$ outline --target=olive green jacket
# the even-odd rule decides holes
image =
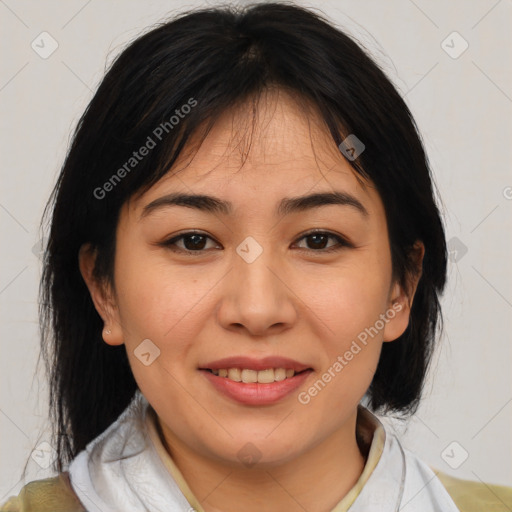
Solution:
[[[21,490],[18,496],[13,496],[4,504],[0,508],[0,512],[87,512],[72,490],[67,473],[61,473],[59,476],[42,480],[36,480],[25,485]],[[454,478],[442,473],[437,472],[437,476],[443,484],[461,512],[504,512],[512,510],[512,488],[469,481]]]

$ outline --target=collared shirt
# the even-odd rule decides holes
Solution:
[[[181,512],[205,512],[198,499],[192,492],[181,472],[162,443],[155,412],[139,390],[132,402],[116,421],[74,458],[69,467],[69,480],[61,474],[56,478],[27,483],[18,497],[13,497],[0,508],[0,512],[84,512],[165,512],[172,511]],[[512,489],[468,482],[465,487],[460,485],[460,480],[443,477],[454,494],[461,493],[460,502],[467,500],[467,508],[459,509],[435,473],[412,453],[402,447],[395,435],[387,431],[378,418],[359,405],[357,420],[358,443],[368,457],[362,473],[354,486],[330,512],[457,512],[512,510]],[[491,492],[475,500],[465,495],[464,489],[482,493],[484,485]]]

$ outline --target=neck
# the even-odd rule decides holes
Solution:
[[[181,472],[191,490],[200,502],[206,512],[233,512],[241,510],[248,512],[259,512],[263,510],[270,512],[286,510],[290,512],[330,512],[355,484],[363,471],[365,460],[359,449],[356,439],[356,425],[357,411],[353,416],[338,430],[308,451],[289,462],[282,464],[268,465],[264,468],[253,467],[249,468],[238,465],[223,464],[211,457],[206,457],[180,442],[165,426],[161,426],[161,435],[164,446]]]

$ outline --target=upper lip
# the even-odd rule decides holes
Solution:
[[[234,356],[212,361],[199,368],[212,370],[236,368],[245,369],[249,369],[257,371],[273,368],[277,368],[292,369],[296,372],[300,372],[307,369],[311,369],[310,366],[288,358],[277,356],[269,356],[262,358],[255,358],[244,356]]]

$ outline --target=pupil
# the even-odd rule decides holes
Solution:
[[[314,234],[316,235],[311,235],[311,238],[315,239],[313,240],[317,239],[316,241],[314,241],[313,245],[317,243],[319,243],[318,242],[318,238],[322,238],[325,239],[325,235],[319,234]],[[321,243],[320,241],[320,245],[324,245]],[[317,246],[316,248],[318,248]]]
[[[189,236],[185,238],[185,246],[189,249],[193,249],[202,248],[201,243],[201,239],[203,239],[203,245],[204,243],[204,237],[201,235],[189,235]],[[188,247],[187,241],[191,241],[189,240],[194,240],[192,243],[192,247]],[[199,242],[199,243],[196,242],[200,241]]]

